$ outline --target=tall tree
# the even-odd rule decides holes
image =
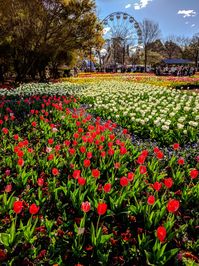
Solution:
[[[172,58],[178,58],[182,57],[182,51],[181,47],[178,43],[177,38],[175,35],[171,35],[169,36],[168,36],[164,42],[164,57],[171,59]]]
[[[195,62],[195,65],[198,70],[199,66],[199,33],[195,34],[191,40],[191,42],[189,46],[189,49],[191,55],[192,53],[192,58]]]
[[[35,73],[39,71],[41,77],[44,75],[45,66],[51,61],[55,64],[63,58],[70,60],[72,54],[74,54],[77,49],[83,49],[88,42],[96,40],[96,38],[102,38],[102,33],[101,26],[95,14],[95,5],[93,0],[28,0],[0,0],[0,29],[1,27],[0,33],[2,41],[2,45],[8,44],[10,48],[10,54],[14,68],[17,74],[17,80],[19,81],[23,80],[28,75],[32,75],[34,78]]]
[[[148,60],[148,53],[151,48],[151,44],[153,43],[159,38],[160,34],[159,24],[147,19],[145,19],[141,24],[142,36],[144,52],[144,62],[145,70],[146,72],[146,68]]]

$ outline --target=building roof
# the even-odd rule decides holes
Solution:
[[[192,63],[192,61],[188,59],[179,59],[174,58],[172,59],[166,59],[162,60],[163,63],[168,64],[188,64]]]

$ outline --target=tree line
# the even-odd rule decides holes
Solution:
[[[168,59],[175,58],[180,58],[189,59],[195,63],[195,67],[198,68],[199,64],[199,33],[195,34],[192,38],[188,38],[183,36],[177,36],[173,35],[168,37],[164,39],[161,38],[161,31],[159,27],[159,23],[146,19],[140,24],[142,31],[143,45],[143,49],[139,57],[136,55],[133,56],[132,59],[135,63],[144,63],[146,69],[147,64],[155,65],[161,61],[161,59],[168,58]]]

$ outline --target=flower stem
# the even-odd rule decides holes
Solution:
[[[97,221],[96,230],[96,235],[97,235],[99,224],[100,218],[100,214]]]

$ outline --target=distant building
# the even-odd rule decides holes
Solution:
[[[180,65],[193,64],[193,62],[191,60],[187,59],[172,58],[170,59],[164,59],[160,62],[163,64],[170,65]]]

